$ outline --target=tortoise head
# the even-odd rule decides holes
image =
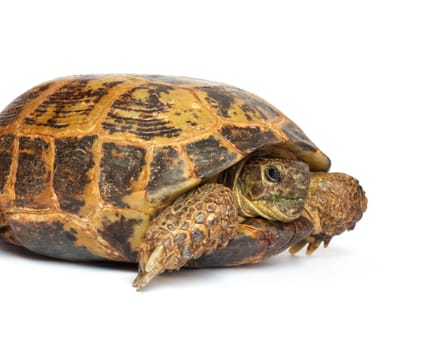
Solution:
[[[310,172],[307,164],[299,161],[285,159],[264,157],[250,157],[237,168],[236,174],[234,180],[234,193],[239,209],[240,214],[245,217],[253,217],[257,216],[274,221],[289,222],[299,217],[303,212],[308,192],[310,181]]]

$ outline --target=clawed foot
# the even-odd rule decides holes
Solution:
[[[320,246],[323,241],[323,247],[327,248],[332,238],[332,236],[322,234],[320,235],[311,235],[292,245],[289,250],[290,254],[294,255],[301,250],[307,245],[306,254],[309,255],[313,254]]]
[[[163,260],[165,256],[165,250],[163,246],[159,245],[152,253],[148,259],[141,251],[139,255],[139,265],[138,274],[133,283],[133,287],[135,287],[137,291],[141,291],[153,278],[159,274],[164,271]]]

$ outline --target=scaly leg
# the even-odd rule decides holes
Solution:
[[[226,245],[233,237],[237,231],[238,220],[236,207],[231,189],[219,184],[205,184],[180,197],[173,203],[164,209],[150,224],[143,241],[138,250],[139,274],[132,285],[141,291],[155,276],[166,270],[177,270],[184,266],[188,261],[198,258],[202,255],[212,253],[217,247]]]
[[[238,234],[224,247],[219,248],[209,255],[204,255],[196,260],[190,261],[187,266],[190,267],[212,267],[235,266],[257,263],[282,252],[293,244],[304,239],[313,232],[313,225],[308,219],[301,217],[291,222],[286,223],[271,221],[259,218],[252,218],[248,219],[238,226]]]

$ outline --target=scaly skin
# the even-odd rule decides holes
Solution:
[[[166,270],[178,270],[191,260],[212,252],[219,246],[224,246],[237,234],[237,212],[232,192],[226,187],[220,184],[205,184],[180,197],[172,204],[164,209],[151,223],[139,248],[139,274],[132,285],[141,291],[155,276]]]
[[[312,173],[310,187],[306,201],[305,210],[302,215],[312,221],[314,225],[314,233],[310,236],[294,245],[290,248],[290,253],[294,254],[308,244],[307,250],[307,254],[311,254],[323,243],[326,248],[333,236],[338,235],[347,230],[352,230],[357,222],[361,219],[363,214],[367,207],[368,202],[365,193],[357,180],[349,175],[341,173],[327,173],[319,172],[317,173]]]

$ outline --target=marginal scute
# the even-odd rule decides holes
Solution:
[[[77,238],[78,232],[72,228],[66,228],[63,222],[55,220],[42,222],[20,221],[11,219],[9,224],[13,232],[14,239],[20,244],[29,250],[42,255],[68,260],[75,260],[79,261],[86,260],[101,260],[101,258],[93,254],[83,246],[77,244]]]
[[[291,143],[296,143],[303,142],[304,145],[308,146],[308,147],[311,151],[312,149],[316,150],[318,148],[310,141],[309,141],[305,134],[295,123],[288,119],[284,119],[280,124],[280,125],[282,129],[288,137]]]

